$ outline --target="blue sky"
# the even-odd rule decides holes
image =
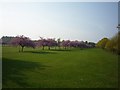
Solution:
[[[3,31],[0,33],[0,37],[5,36],[9,36],[24,35],[29,37],[32,39],[39,39],[39,37],[58,38],[64,39],[89,41],[96,42],[100,40],[101,38],[106,37],[110,38],[110,37],[114,36],[117,32],[118,31],[116,27],[118,23],[118,3],[116,2],[90,2],[46,2],[44,3],[40,2],[38,3],[33,2],[29,3],[4,3],[0,5],[0,13],[1,11],[0,18],[0,29]]]

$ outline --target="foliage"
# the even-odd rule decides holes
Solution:
[[[79,41],[75,40],[75,41],[66,40],[62,40],[62,41],[59,39],[57,39],[57,42],[55,39],[47,38],[49,39],[42,38],[41,37],[39,41],[38,39],[38,45],[36,46],[42,46],[44,51],[44,47],[47,46],[50,51],[50,47],[57,47],[55,46],[59,47],[60,50],[60,47],[64,47],[64,49],[71,48],[69,47],[80,48],[91,48],[95,47],[95,43],[91,42],[86,43],[83,41]]]
[[[40,39],[39,40],[35,40],[33,41],[28,38],[30,37],[26,37],[22,35],[22,36],[11,37],[7,36],[5,37],[4,35],[3,38],[7,38],[8,39],[7,42],[9,41],[10,43],[11,44],[15,46],[21,46],[22,48],[21,52],[22,51],[23,53],[23,48],[26,47],[34,47],[32,48],[38,47],[42,47],[43,51],[45,47],[49,47],[48,48],[50,51],[51,47],[55,47],[55,50],[57,46],[60,50],[60,47],[64,47],[64,49],[71,48],[71,47],[78,48],[91,48],[95,47],[95,43],[94,42],[82,41],[74,40],[76,41],[66,40],[61,40],[59,37],[57,40],[54,38],[46,38],[48,39],[40,37]],[[6,43],[7,45],[9,44],[7,43]],[[7,39],[3,40],[4,41]]]
[[[112,40],[110,40],[106,43],[105,48],[105,49],[109,50],[113,50],[113,44]]]
[[[46,39],[42,38],[38,41],[38,46],[42,46],[44,51],[44,47],[47,46],[48,46],[49,51],[50,49],[50,47],[57,46],[57,41],[56,43],[55,39],[49,39],[51,38]]]
[[[47,44],[49,51],[51,46],[52,47],[57,46],[57,41],[56,43],[55,39],[52,39],[48,38],[47,40]]]
[[[98,42],[96,46],[103,49],[105,48],[106,44],[109,40],[108,38],[104,38],[102,39]]]
[[[29,38],[22,35],[23,36],[18,36],[14,38],[11,40],[11,44],[17,46],[21,46],[22,48],[21,52],[22,51],[23,53],[23,48],[26,47],[30,47],[35,48],[35,46],[34,42],[32,42]],[[19,49],[19,51],[20,51],[20,50]]]
[[[61,43],[61,47],[62,45],[65,49],[70,46],[70,40],[63,40]]]
[[[97,47],[104,48],[107,50],[114,52],[118,54],[120,54],[120,33],[119,31],[116,35],[109,39],[105,38],[104,38],[97,43]]]
[[[120,43],[120,31],[119,33],[112,37],[106,45],[105,47],[106,49],[117,53],[120,54],[120,47],[119,49]]]

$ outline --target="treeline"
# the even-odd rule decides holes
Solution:
[[[32,40],[28,37],[22,36],[24,35],[20,36],[13,37],[7,36],[3,36],[0,40],[0,44],[5,45],[20,46],[21,48],[20,50],[19,48],[19,53],[20,51],[23,52],[24,47],[33,47],[31,48],[41,47],[44,51],[45,47],[47,47],[49,51],[53,46],[56,50],[56,48],[60,49],[62,48],[66,49],[74,47],[72,48],[82,48],[80,49],[87,48],[92,48],[96,47],[104,49],[108,51],[114,52],[115,53],[120,54],[120,32],[117,33],[119,34],[117,34],[111,38],[110,39],[108,38],[104,38],[97,42],[99,43],[95,44],[94,42],[82,41],[74,40],[76,41],[66,40],[61,40],[59,37],[58,39],[52,38],[42,38],[41,36],[39,40]]]
[[[66,40],[62,40],[62,42],[60,39],[56,39],[58,40],[47,38],[49,39],[41,38],[42,39],[38,40],[37,45],[43,47],[43,51],[44,49],[44,47],[47,46],[50,51],[51,46],[52,47],[59,47],[60,50],[60,47],[64,47],[64,49],[71,48],[69,47],[82,48],[91,48],[95,47],[95,43],[91,42],[87,42],[86,40],[86,42],[82,41],[75,40],[75,41]]]
[[[21,50],[19,48],[19,52],[22,51],[23,52],[24,47],[33,47],[31,48],[41,47],[44,51],[45,47],[48,47],[48,50],[50,50],[52,46],[53,47],[56,49],[57,46],[59,49],[63,48],[65,49],[74,47],[75,48],[93,48],[95,47],[95,43],[94,42],[82,41],[74,40],[76,41],[66,40],[62,40],[59,38],[57,39],[53,38],[49,38],[45,39],[47,38],[42,38],[42,37],[38,40],[34,40],[34,41],[32,40],[28,37],[26,37],[22,35],[22,36],[11,37],[5,36],[1,38],[2,40],[2,45],[7,45],[20,46],[21,48]]]
[[[96,47],[98,47],[112,52],[116,53],[120,55],[120,32],[117,33],[119,34],[117,34],[111,38],[110,39],[108,38],[104,38],[99,41],[96,45]]]

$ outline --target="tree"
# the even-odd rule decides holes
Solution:
[[[106,49],[112,51],[113,51],[113,44],[112,40],[110,40],[106,43],[105,48]]]
[[[50,47],[57,46],[57,41],[56,43],[55,39],[52,39],[48,38],[47,40],[47,44],[49,51],[50,49]]]
[[[108,38],[104,38],[99,41],[98,42],[96,46],[101,48],[104,49],[106,44],[109,40]]]
[[[107,50],[111,51],[115,53],[120,54],[120,32],[119,32],[111,38],[110,39],[106,38],[101,39],[97,44],[96,46],[104,49],[105,48]]]
[[[86,48],[87,47],[85,42],[83,41],[82,40],[79,44],[79,47],[82,48]]]
[[[70,40],[63,40],[61,43],[62,47],[63,46],[66,50],[69,45],[70,47]]]
[[[88,45],[90,45],[90,47],[94,48],[96,44],[93,42],[88,42]]]
[[[80,45],[80,41],[74,40],[76,41],[72,41],[69,43],[70,47],[79,47]]]
[[[47,46],[47,42],[48,44],[47,40],[41,37],[40,36],[40,40],[38,42],[38,46],[42,46],[42,50],[44,50],[44,47]]]
[[[117,53],[119,54],[120,52],[120,47],[119,49],[120,43],[120,32],[117,33],[119,34],[117,34],[110,39],[107,43],[105,47],[106,49]]]
[[[111,40],[113,44],[113,51],[119,53],[119,49],[120,39],[120,32],[117,33],[119,34],[117,34],[111,38]]]
[[[12,45],[21,46],[21,51],[23,52],[24,47],[30,47],[35,48],[35,46],[34,42],[29,39],[29,38],[22,35],[23,36],[18,36],[12,39],[11,42]],[[19,51],[20,53],[20,48]]]

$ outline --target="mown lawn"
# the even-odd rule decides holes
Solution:
[[[118,73],[118,68],[117,70],[118,64],[118,56],[109,52],[103,51],[105,50],[95,48],[93,49],[85,49],[81,50],[81,49],[61,50],[44,50],[44,51],[39,48],[35,49],[29,48],[25,48],[23,53],[18,53],[18,48],[14,47],[3,46],[2,51],[3,55],[2,59],[3,65],[3,88],[7,87],[11,88],[16,87],[24,87],[43,88],[100,88],[113,88],[117,87]]]

